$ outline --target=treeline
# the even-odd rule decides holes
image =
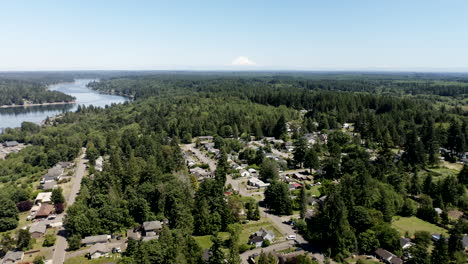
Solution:
[[[21,80],[10,80],[0,79],[0,105],[23,105],[27,101],[30,103],[36,104],[54,102],[67,102],[75,100],[73,97],[57,91],[53,91],[47,90],[47,86],[43,83],[33,82]]]
[[[409,77],[405,75],[383,75],[379,77],[371,74],[351,75],[323,75],[310,73],[296,74],[281,74],[269,73],[254,75],[243,75],[214,73],[201,75],[185,74],[181,73],[177,74],[162,73],[146,76],[112,77],[104,81],[89,84],[91,88],[109,92],[113,91],[119,94],[132,95],[139,99],[145,96],[156,95],[168,90],[173,90],[174,87],[200,91],[217,91],[229,87],[229,90],[242,90],[246,85],[258,88],[264,87],[269,89],[274,88],[299,88],[307,90],[338,91],[369,93],[383,95],[393,95],[397,96],[410,95],[434,95],[444,97],[456,97],[463,98],[467,95],[468,77],[464,76],[459,77],[447,76],[443,77],[433,76],[421,76]]]

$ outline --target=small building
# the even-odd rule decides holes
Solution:
[[[202,254],[202,260],[206,263],[208,262],[212,255],[212,253],[209,249],[205,249]]]
[[[63,169],[71,168],[73,166],[73,162],[58,162],[56,165],[56,167],[59,167]]]
[[[8,251],[5,255],[1,262],[1,264],[13,264],[20,263],[22,260],[24,256],[24,252],[20,251]]]
[[[136,240],[140,240],[141,238],[141,233],[134,229],[128,229],[126,233],[127,235],[127,239]]]
[[[400,245],[403,250],[407,249],[413,246],[415,244],[411,242],[411,239],[407,238],[400,238]]]
[[[270,185],[269,183],[265,183],[261,180],[255,177],[251,177],[248,181],[248,184],[255,187],[260,188],[268,187]]]
[[[90,249],[89,255],[90,259],[96,259],[102,257],[107,257],[112,250],[110,248],[108,244],[104,243],[96,243],[98,244],[94,244]]]
[[[375,255],[378,259],[387,264],[403,264],[403,260],[392,253],[384,249],[380,248],[379,248],[375,251]]]
[[[201,136],[197,138],[200,140],[198,141],[203,142],[211,141],[213,140],[213,136]]]
[[[202,178],[201,179],[205,178],[209,178],[213,177],[213,173],[208,170],[200,168],[201,167],[194,167],[196,168],[192,168],[189,170],[191,175],[192,174],[194,175],[198,178]]]
[[[40,204],[47,203],[52,203],[51,199],[52,195],[52,192],[41,192],[43,193],[38,193],[38,194],[34,202],[35,204],[42,203]]]
[[[35,216],[35,219],[47,218],[48,216],[54,212],[54,207],[52,204],[44,203],[45,204],[41,204],[41,206],[37,212]]]
[[[241,171],[240,169],[240,176],[243,177],[249,177],[251,174],[247,171],[242,169]]]
[[[468,235],[464,235],[462,239],[462,246],[463,244],[464,251],[468,251]]]
[[[109,235],[99,235],[95,236],[88,236],[81,240],[81,244],[86,245],[86,246],[93,245],[101,243],[107,243],[111,238],[111,236]]]
[[[95,161],[95,167],[96,171],[101,171],[99,172],[103,171],[103,164],[104,160],[102,156],[99,156]]]
[[[16,141],[7,141],[2,144],[6,147],[15,147],[19,145],[20,144]]]
[[[147,237],[152,237],[157,235],[161,232],[162,228],[162,222],[160,221],[150,221],[148,222],[144,222],[143,225],[144,235]]]
[[[31,235],[31,237],[36,239],[42,237],[46,232],[46,225],[43,223],[39,222],[35,224],[34,224],[29,228],[29,232]]]
[[[57,182],[54,180],[50,181],[47,181],[41,185],[40,184],[39,189],[46,190],[46,191],[49,190],[57,189],[58,187]]]

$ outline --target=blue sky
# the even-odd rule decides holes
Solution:
[[[284,70],[438,70],[447,71],[468,70],[468,0],[409,0],[403,1],[319,0],[297,1],[292,0],[180,1],[132,1],[104,0],[54,1],[16,0],[0,2],[0,70],[64,70],[87,69],[145,70],[156,69],[219,70],[231,69]]]

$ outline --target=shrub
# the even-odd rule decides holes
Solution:
[[[23,212],[28,211],[32,208],[33,204],[33,202],[28,200],[27,201],[23,201],[16,204],[17,207],[20,212]]]
[[[44,239],[43,246],[46,247],[50,247],[54,245],[56,240],[56,236],[51,234],[47,234]]]

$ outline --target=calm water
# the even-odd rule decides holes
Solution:
[[[50,86],[50,89],[65,93],[75,97],[77,102],[76,104],[62,105],[50,105],[26,107],[4,108],[0,108],[0,132],[8,127],[17,127],[21,126],[21,123],[25,121],[33,122],[38,124],[47,118],[64,112],[77,110],[78,105],[83,105],[87,106],[91,105],[101,107],[115,103],[123,103],[129,99],[120,96],[101,94],[86,87],[89,82],[93,81],[93,79],[79,79],[72,83],[63,83]]]

